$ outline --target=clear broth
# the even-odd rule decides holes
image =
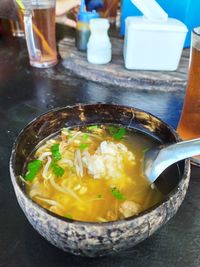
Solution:
[[[54,156],[48,156],[43,159],[42,166],[33,181],[26,181],[26,192],[34,201],[43,207],[61,216],[79,221],[94,222],[101,222],[114,221],[136,215],[158,203],[163,197],[156,187],[151,186],[142,171],[144,154],[146,150],[158,144],[158,141],[147,135],[132,129],[126,129],[126,133],[120,140],[116,140],[109,131],[109,125],[102,125],[101,127],[93,130],[88,130],[88,126],[74,129],[70,129],[66,131],[67,135],[60,133],[41,144],[33,154],[32,159],[36,159],[45,153],[51,153],[51,149],[54,144],[59,144],[59,151],[62,158],[55,162],[64,170],[64,174],[60,177],[56,177],[50,164],[46,175],[48,179],[44,179],[44,169],[48,161],[48,157],[52,158]],[[80,151],[83,168],[83,172],[82,176],[77,172],[75,154],[77,149]],[[95,168],[91,165],[86,165],[83,160],[86,149],[91,156],[90,161],[95,163]],[[108,153],[98,154],[97,151],[103,141],[106,141],[106,149],[108,149]],[[127,151],[123,152],[118,146],[119,143],[126,147]],[[112,149],[118,148],[121,153],[112,154]],[[104,176],[101,172],[100,164],[104,164]],[[77,132],[82,132],[78,136],[73,139]],[[97,152],[98,161],[93,157]],[[27,170],[28,161],[24,167]],[[72,141],[68,144],[71,137]]]

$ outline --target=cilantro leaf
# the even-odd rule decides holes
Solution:
[[[120,139],[124,138],[124,137],[126,133],[126,129],[124,128],[120,128],[118,129],[115,127],[110,126],[112,127],[108,127],[109,132],[112,136],[113,138],[117,140],[122,140]]]
[[[51,164],[51,168],[52,168],[54,174],[58,177],[62,177],[64,173],[64,169],[58,165],[54,160]]]
[[[89,135],[85,133],[85,135],[84,133],[82,139],[85,141],[87,141],[89,137]]]
[[[63,216],[68,219],[73,219],[72,216],[73,215],[67,214]]]
[[[37,159],[38,160],[34,160],[30,162],[29,162],[27,167],[28,171],[25,176],[25,180],[32,181],[33,181],[33,180],[37,174],[42,165],[42,161]]]
[[[115,187],[113,188],[111,188],[111,192],[114,197],[119,200],[125,200],[126,199],[122,193],[120,193],[120,191]]]
[[[109,128],[108,126],[109,133],[112,135],[116,133],[117,132],[117,128],[112,126],[110,126]]]
[[[117,140],[119,140],[123,138],[126,133],[126,129],[124,128],[120,128],[118,132],[113,135],[113,138]]]
[[[86,128],[90,131],[92,131],[99,128],[99,126],[97,125],[93,125]]]
[[[55,161],[57,161],[61,159],[62,158],[59,150],[59,144],[54,144],[51,148],[52,155]]]
[[[84,143],[83,143],[81,144],[80,144],[79,148],[80,150],[84,150],[84,149],[88,148],[89,145]]]

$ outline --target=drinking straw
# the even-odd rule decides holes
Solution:
[[[32,27],[33,25],[33,29],[38,36],[41,40],[44,48],[47,53],[53,56],[54,56],[55,53],[51,48],[45,39],[42,33],[41,32],[33,22]],[[24,14],[25,7],[24,6],[22,2],[20,1],[22,0],[16,0],[16,2],[18,5],[22,13]]]
[[[20,25],[21,25],[23,30],[24,30],[23,17],[23,15],[21,10],[20,8],[18,14]]]
[[[24,6],[21,1],[22,0],[16,0],[16,2],[21,10],[24,10]]]

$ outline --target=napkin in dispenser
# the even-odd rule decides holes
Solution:
[[[148,70],[155,70],[172,71],[177,69],[180,59],[187,31],[187,27],[180,21],[175,19],[169,18],[165,11],[161,8],[155,0],[131,0],[144,15],[145,16],[129,17],[126,20],[124,51],[124,56],[125,66],[127,69]]]

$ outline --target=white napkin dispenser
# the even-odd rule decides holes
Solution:
[[[124,49],[124,56],[125,66],[127,69],[138,70],[152,70],[173,71],[177,69],[180,59],[187,31],[187,27],[183,23],[176,19],[168,18],[162,21],[150,20],[142,16],[137,17],[128,17],[126,20],[125,36]]]

